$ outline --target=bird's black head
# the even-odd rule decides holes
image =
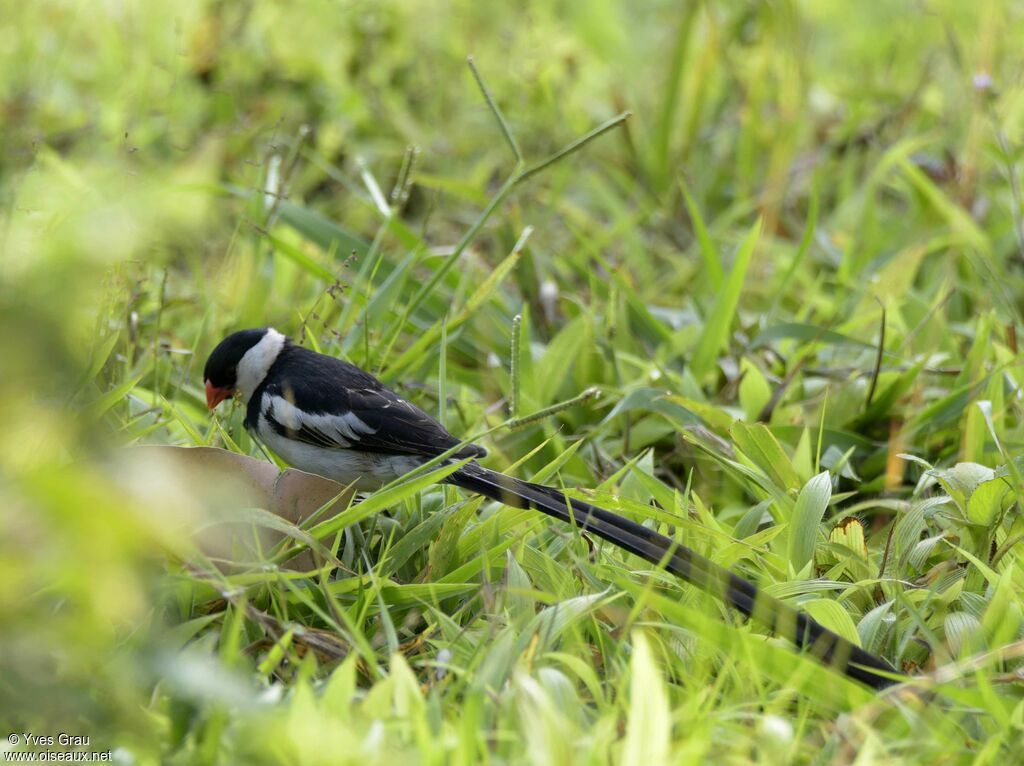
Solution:
[[[206,362],[203,375],[205,384],[208,407],[213,410],[219,403],[233,395],[236,390],[239,364],[246,353],[260,342],[271,328],[259,328],[239,331],[224,338],[212,351]]]

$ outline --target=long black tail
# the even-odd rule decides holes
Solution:
[[[447,482],[514,507],[536,509],[552,517],[575,525],[682,578],[737,609],[746,616],[759,622],[776,634],[787,638],[822,662],[875,689],[883,689],[896,682],[882,674],[896,672],[885,660],[864,650],[781,601],[760,591],[754,584],[718,565],[695,551],[629,519],[576,499],[569,500],[557,489],[516,479],[471,463],[451,475]]]

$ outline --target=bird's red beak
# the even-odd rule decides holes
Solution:
[[[206,399],[209,410],[215,409],[220,403],[231,396],[233,392],[229,387],[215,387],[209,380],[205,380],[205,385]]]

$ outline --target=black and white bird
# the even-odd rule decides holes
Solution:
[[[291,465],[364,491],[375,490],[460,445],[460,441],[424,411],[397,395],[368,373],[347,362],[299,346],[271,327],[234,332],[219,343],[209,356],[204,371],[207,406],[212,410],[229,397],[237,395],[246,408],[244,424],[256,438]],[[632,520],[577,499],[570,499],[560,490],[514,478],[485,468],[475,461],[486,456],[486,449],[469,443],[451,454],[449,460],[471,459],[444,481],[514,507],[536,509],[554,518],[577,526],[683,578],[789,639],[825,663],[878,690],[892,684],[893,668],[883,659],[864,650],[700,554]]]

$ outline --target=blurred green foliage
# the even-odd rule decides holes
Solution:
[[[88,734],[128,763],[512,762],[1008,762],[1022,742],[1021,404],[1018,341],[1024,283],[1021,147],[1024,143],[1024,4],[1010,0],[910,3],[771,2],[436,2],[37,0],[0,7],[0,726]],[[880,700],[773,642],[673,579],[534,516],[436,490],[403,493],[387,512],[325,537],[347,572],[288,573],[279,555],[211,561],[188,542],[218,501],[122,446],[215,444],[258,456],[236,408],[215,421],[204,410],[199,377],[204,355],[228,330],[267,324],[372,370],[465,436],[553,406],[554,413],[488,437],[492,466],[595,491],[595,499],[685,541],[923,679]],[[471,53],[530,167],[627,109],[631,119],[501,195],[517,164],[465,61]]]

